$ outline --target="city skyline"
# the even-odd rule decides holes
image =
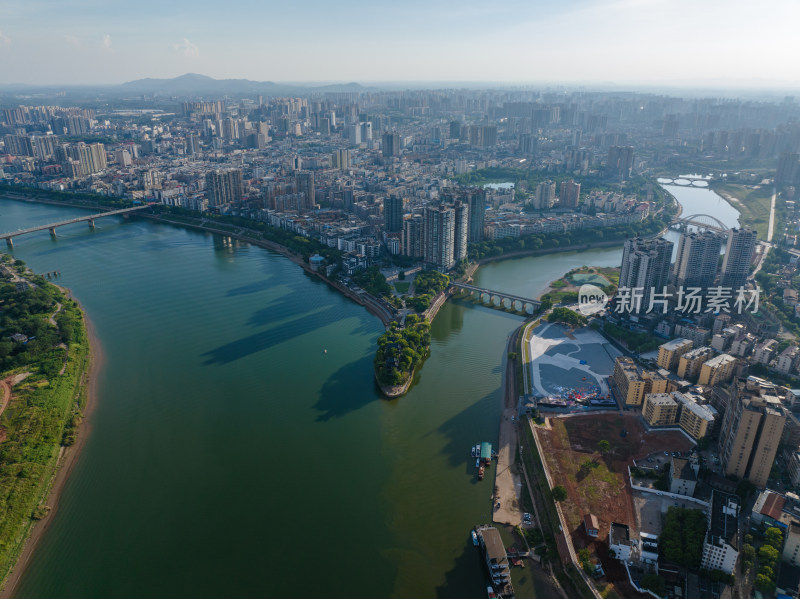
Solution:
[[[214,77],[274,81],[447,82],[578,82],[598,84],[689,84],[694,81],[706,87],[783,85],[792,88],[800,83],[790,59],[800,50],[800,43],[792,29],[800,14],[800,6],[787,0],[767,0],[755,6],[742,1],[693,3],[682,0],[583,0],[531,4],[507,0],[487,6],[476,2],[424,4],[417,1],[396,5],[375,5],[356,0],[343,7],[317,3],[277,7],[247,0],[226,11],[210,11],[181,1],[165,4],[148,0],[132,5],[102,3],[95,0],[71,0],[59,4],[58,20],[52,17],[50,2],[10,0],[0,7],[0,78],[5,84],[58,85],[105,85],[151,77],[171,78],[191,71]]]

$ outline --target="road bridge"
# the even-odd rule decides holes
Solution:
[[[703,214],[694,214],[685,217],[675,218],[670,225],[670,228],[682,231],[687,231],[689,226],[711,230],[720,233],[727,233],[730,228],[717,218],[711,215]]]
[[[512,309],[531,314],[541,305],[540,301],[533,299],[492,290],[462,283],[452,282],[449,284],[458,291],[467,293],[470,297],[477,295],[481,303],[499,307]]]
[[[23,235],[45,230],[49,230],[52,237],[56,237],[56,228],[63,226],[80,222],[88,222],[90,228],[94,228],[94,222],[96,219],[118,215],[126,215],[129,213],[149,208],[152,204],[146,204],[129,208],[114,210],[75,218],[63,221],[28,228],[6,233],[0,234],[0,240],[4,239],[9,247],[13,247],[13,238]]]
[[[658,177],[658,182],[664,184],[671,185],[700,187],[701,188],[707,188],[711,180],[711,177],[690,177],[688,176],[684,177],[678,176],[680,177]],[[682,182],[687,181],[688,184]]]

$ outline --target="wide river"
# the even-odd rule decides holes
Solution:
[[[491,481],[476,482],[468,448],[481,440],[496,442],[500,419],[503,361],[508,336],[522,318],[465,303],[448,301],[433,324],[431,353],[407,396],[393,402],[381,399],[372,382],[372,357],[382,328],[378,320],[278,254],[216,236],[142,220],[100,219],[93,233],[83,223],[59,229],[57,241],[44,232],[19,238],[13,253],[37,272],[61,270],[59,283],[70,288],[94,323],[104,358],[88,441],[63,493],[60,506],[17,589],[19,598],[268,597],[485,598],[485,577],[468,535],[471,526],[491,519]],[[534,297],[552,280],[580,265],[618,266],[620,247],[502,261],[480,268],[475,279],[479,285]],[[66,219],[82,210],[0,199],[0,232]],[[530,596],[547,596],[535,576],[521,583]]]

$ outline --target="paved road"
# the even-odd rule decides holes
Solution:
[[[777,188],[774,188],[771,200],[770,216],[769,221],[769,226],[767,236],[767,241],[771,242],[773,238],[774,230],[775,208],[776,202]]]
[[[517,390],[515,365],[514,361],[507,359],[504,390],[504,405],[500,425],[498,456],[496,467],[495,486],[497,490],[496,501],[500,503],[500,507],[494,509],[493,521],[518,527],[522,522],[522,514],[520,508],[519,497],[521,482],[519,475],[512,471],[518,445],[516,424],[512,420],[517,414],[518,394]],[[510,336],[506,350],[508,352],[514,351],[520,330]]]

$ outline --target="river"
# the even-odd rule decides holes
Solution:
[[[105,358],[87,444],[63,492],[59,508],[17,589],[19,598],[236,597],[303,597],[484,598],[485,582],[477,553],[467,539],[470,526],[490,520],[491,482],[476,482],[468,448],[481,440],[496,442],[501,408],[502,361],[508,336],[522,318],[464,302],[447,302],[433,324],[431,352],[409,393],[399,400],[383,401],[374,387],[371,362],[382,327],[377,319],[280,255],[222,237],[151,222],[113,217],[97,221],[95,232],[80,224],[58,229],[57,241],[44,232],[18,238],[14,253],[37,272],[61,270],[59,283],[71,289],[94,323]],[[479,285],[535,298],[549,282],[578,265],[616,266],[622,255],[619,247],[492,262],[475,275]],[[68,218],[81,210],[0,200],[0,229],[6,231]],[[546,597],[543,585],[528,568],[523,586],[531,596]]]

